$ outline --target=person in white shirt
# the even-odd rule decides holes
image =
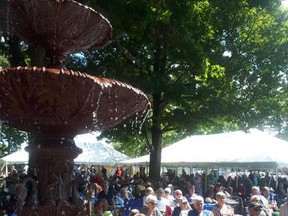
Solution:
[[[164,214],[166,213],[166,211],[167,206],[170,206],[170,204],[168,200],[164,197],[164,189],[162,188],[160,188],[156,190],[157,203],[157,207],[163,215]]]

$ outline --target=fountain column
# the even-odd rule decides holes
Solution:
[[[10,15],[8,21],[5,10],[0,7],[0,20],[9,24],[10,33],[16,35],[29,45],[33,45],[44,50],[50,61],[49,67],[23,66],[0,69],[0,120],[13,127],[31,133],[31,138],[27,150],[29,154],[29,177],[25,179],[16,186],[16,212],[18,216],[74,216],[79,215],[83,216],[89,214],[78,194],[77,179],[72,178],[74,164],[73,160],[81,153],[81,149],[77,148],[73,140],[75,135],[96,131],[101,131],[113,127],[128,118],[137,114],[144,117],[150,106],[148,98],[142,91],[127,84],[116,80],[93,76],[83,73],[66,69],[63,63],[66,56],[72,53],[94,49],[104,46],[112,41],[112,28],[108,20],[96,11],[75,1],[67,0],[9,0],[7,9]]]
[[[82,151],[75,144],[72,138],[43,137],[44,136],[34,135],[26,150],[29,152],[29,173],[33,174],[36,178],[38,182],[38,199],[40,203],[44,203],[50,200],[64,200],[68,201],[72,196],[72,189],[73,189],[71,184],[74,166],[74,160]]]

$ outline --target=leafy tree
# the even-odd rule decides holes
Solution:
[[[155,179],[159,178],[161,155],[161,146],[191,134],[207,132],[217,132],[234,129],[244,129],[279,122],[278,114],[283,108],[282,88],[287,70],[287,14],[279,9],[280,1],[252,1],[200,0],[196,1],[184,0],[170,0],[156,1],[136,0],[111,2],[101,1],[90,1],[90,6],[99,10],[110,20],[114,28],[114,43],[104,49],[86,55],[86,71],[95,71],[94,75],[103,75],[123,80],[138,87],[148,94],[152,104],[152,111],[146,123],[142,128],[140,137],[133,125],[127,123],[123,126],[116,127],[102,134],[122,143],[122,148],[134,153],[140,154],[150,151],[150,176]],[[75,58],[70,63],[78,63]],[[145,140],[148,145],[142,147]]]

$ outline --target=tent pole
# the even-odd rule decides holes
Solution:
[[[239,184],[238,179],[239,181],[238,174],[238,170],[236,168],[236,187],[238,191],[238,182]]]
[[[205,192],[204,193],[208,192],[207,191],[207,187],[208,189],[207,184],[208,170],[210,169],[206,168],[206,172],[205,176],[204,185]]]
[[[8,177],[8,163],[6,161],[5,166],[5,177]]]
[[[279,166],[277,162],[275,169],[277,170],[275,170],[276,176],[276,188],[275,189],[279,188],[278,187],[278,168]],[[270,177],[273,178],[273,176]]]

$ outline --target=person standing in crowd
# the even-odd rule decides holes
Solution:
[[[188,216],[214,216],[214,213],[213,215],[212,211],[207,210],[203,210],[204,204],[204,200],[202,196],[195,196],[193,202],[193,209],[188,212]]]
[[[105,181],[106,180],[108,179],[107,173],[107,170],[103,165],[101,169],[101,174]]]
[[[155,195],[150,194],[150,195],[147,196],[146,199],[145,205],[140,209],[140,213],[144,214],[146,216],[163,216],[159,209],[157,207],[157,199]]]
[[[195,185],[189,185],[188,188],[188,192],[185,196],[189,203],[189,205],[191,205],[192,207],[193,199],[194,197],[198,195],[198,194],[195,193]]]
[[[114,208],[115,204],[114,199],[114,195],[113,186],[110,186],[109,182],[108,181],[104,181],[102,185],[102,190],[98,195],[98,199],[104,198],[103,199],[107,200],[109,206],[113,206]]]
[[[197,172],[196,172],[194,180],[195,189],[195,193],[201,196],[203,195],[202,184],[202,179],[201,175]]]
[[[225,204],[225,200],[226,196],[225,193],[221,192],[216,193],[216,199],[217,203],[212,209],[212,213],[213,211],[214,216],[232,216],[234,215],[234,211],[233,208],[228,205]]]
[[[114,176],[116,177],[114,178],[118,178],[121,179],[123,175],[123,171],[122,167],[117,166]]]

